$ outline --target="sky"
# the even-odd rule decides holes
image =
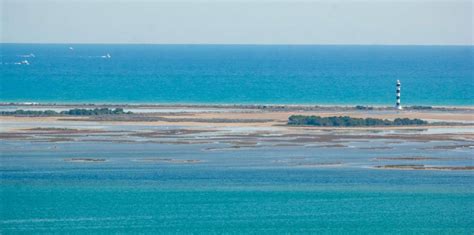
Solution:
[[[473,0],[466,0],[305,0],[301,1],[281,0],[276,1],[262,0],[186,0],[165,1],[160,0],[6,0],[0,0],[1,32],[1,40],[5,43],[139,43],[162,44],[323,44],[404,45],[473,45]]]

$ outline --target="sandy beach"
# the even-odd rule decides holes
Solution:
[[[474,124],[474,107],[438,107],[428,110],[419,110],[409,109],[398,111],[390,107],[378,107],[373,110],[358,110],[352,107],[340,106],[316,106],[294,105],[265,106],[261,105],[146,105],[63,105],[40,104],[32,105],[15,105],[1,104],[0,108],[4,110],[22,109],[27,110],[64,110],[78,108],[88,109],[99,107],[122,107],[127,111],[132,111],[135,115],[123,117],[61,117],[44,117],[0,116],[0,121],[29,123],[44,122],[71,121],[112,122],[118,125],[124,123],[136,125],[144,124],[149,125],[166,125],[199,126],[212,124],[213,127],[223,127],[228,126],[268,127],[285,125],[290,115],[312,115],[325,117],[332,116],[348,116],[358,118],[375,118],[384,119],[407,118],[416,118],[426,120],[430,122],[453,122],[463,124]],[[383,127],[384,129],[403,128],[418,128],[417,127]]]
[[[397,142],[435,142],[439,144],[432,149],[472,148],[474,139],[474,109],[466,108],[447,108],[427,110],[406,110],[398,111],[388,108],[364,111],[352,109],[348,107],[321,107],[315,108],[300,106],[296,110],[292,111],[296,106],[284,106],[269,108],[215,106],[194,106],[183,108],[183,106],[126,106],[135,113],[125,115],[37,117],[33,116],[0,116],[1,128],[0,139],[7,140],[41,141],[46,142],[102,142],[125,143],[143,142],[167,144],[201,144],[224,143],[228,147],[208,147],[207,150],[254,148],[266,145],[277,146],[312,146],[328,148],[344,148],[349,146],[351,141],[366,142],[377,140]],[[324,116],[345,116],[365,118],[369,117],[385,119],[404,118],[417,118],[430,121],[429,125],[417,126],[357,127],[334,127],[290,126],[286,124],[289,116],[295,114]],[[37,110],[45,110],[66,108],[90,108],[95,106],[76,105],[78,106],[34,105]],[[367,146],[360,148],[371,149],[389,150],[393,147],[383,146]],[[29,107],[14,106],[27,110]]]

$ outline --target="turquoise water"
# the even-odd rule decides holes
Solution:
[[[2,151],[0,231],[5,234],[38,232],[51,233],[99,233],[103,234],[124,233],[188,233],[217,234],[225,233],[282,234],[321,233],[332,234],[472,234],[474,230],[474,174],[468,171],[428,171],[378,170],[361,167],[360,164],[377,164],[370,161],[373,157],[388,156],[426,155],[448,158],[468,158],[472,164],[472,150],[431,151],[425,149],[433,143],[418,143],[399,145],[399,151],[383,150],[364,150],[357,148],[328,148],[282,147],[260,148],[230,151],[202,151],[208,145],[173,145],[146,143],[119,144],[115,143],[72,142],[56,143],[13,141],[3,141],[0,146]],[[296,158],[305,157],[314,161],[343,161],[348,165],[340,167],[292,167],[278,164],[274,161]],[[198,159],[203,161],[197,164],[171,164],[138,162],[133,160],[155,156],[162,156],[179,159]],[[65,157],[99,157],[109,160],[103,163],[78,163],[64,162]]]
[[[234,103],[321,104],[360,104],[391,105],[395,104],[395,82],[398,78],[402,83],[402,103],[412,105],[473,105],[474,95],[474,76],[473,59],[474,51],[472,46],[281,46],[207,45],[47,45],[25,44],[1,44],[1,73],[0,102],[100,102],[123,103]],[[30,65],[15,64],[26,59]],[[109,53],[112,58],[101,58]]]

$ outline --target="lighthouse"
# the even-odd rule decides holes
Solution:
[[[396,104],[395,108],[398,110],[401,110],[402,108],[400,101],[400,95],[401,85],[400,80],[397,80],[396,87]]]

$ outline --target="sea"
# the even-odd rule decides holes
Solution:
[[[12,118],[0,122],[0,234],[457,234],[474,234],[474,172],[465,170],[422,170],[378,169],[376,165],[393,164],[439,166],[473,166],[473,142],[461,138],[455,141],[421,141],[387,138],[341,140],[318,146],[288,137],[288,143],[273,142],[272,136],[279,133],[256,129],[267,141],[258,140],[255,146],[234,146],[252,139],[245,127],[230,127],[222,131],[226,136],[206,132],[170,138],[161,135],[141,137],[148,132],[178,130],[186,127],[76,121],[31,121],[20,123]],[[1,44],[1,65],[0,102],[98,103],[276,104],[346,105],[395,105],[396,79],[402,83],[402,105],[435,105],[472,106],[474,98],[473,65],[473,46],[331,46],[181,45],[111,45]],[[349,132],[321,130],[328,135],[363,136],[404,134],[408,136],[439,135],[439,129],[422,129]],[[56,134],[67,129],[102,130],[107,132]],[[472,134],[472,128],[459,128],[456,132]],[[102,159],[95,162],[69,161],[72,159]],[[236,144],[228,141],[237,135],[243,136]],[[31,136],[21,136],[22,131],[32,132]],[[407,157],[418,158],[423,160],[402,160]],[[456,128],[447,128],[446,132],[451,133]]]
[[[320,105],[395,105],[395,82],[400,79],[402,105],[472,106],[474,102],[474,46],[346,46],[300,45],[134,45],[104,44],[0,44],[1,68],[0,102],[94,103],[104,103],[235,104],[297,104]]]

